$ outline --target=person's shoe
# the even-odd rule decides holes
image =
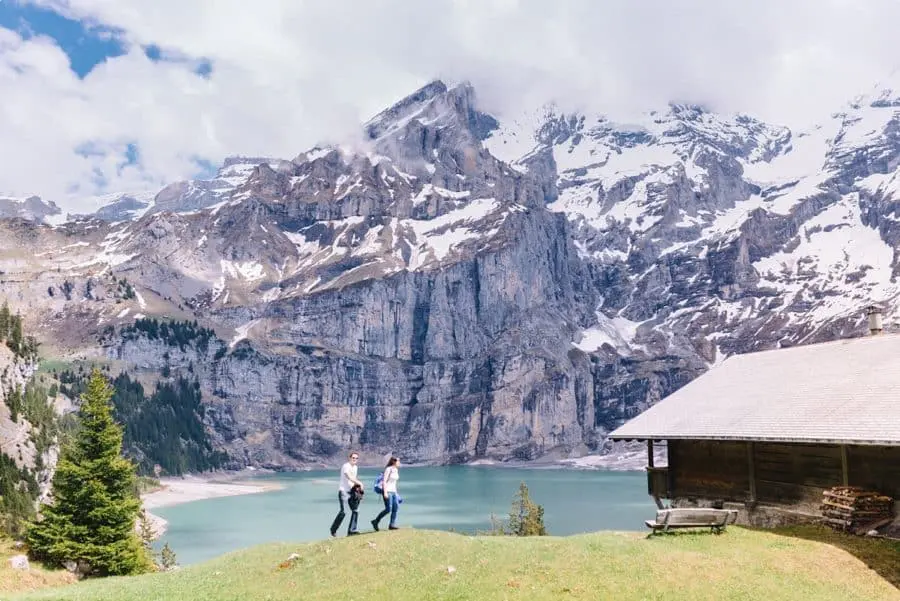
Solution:
[[[361,533],[358,531],[347,532],[347,536],[351,536],[358,535]]]
[[[375,531],[379,531],[379,525],[377,521],[376,520],[372,520],[370,523]]]
[[[336,537],[336,531],[330,529],[330,533],[332,537]]]
[[[389,526],[389,530],[396,530],[400,528],[396,526]]]

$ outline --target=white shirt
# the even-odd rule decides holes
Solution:
[[[349,493],[353,485],[351,478],[355,480],[357,479],[357,473],[358,469],[356,465],[351,464],[350,462],[345,462],[342,467],[340,474],[340,478],[339,491],[346,493]]]
[[[397,467],[393,466],[386,468],[384,475],[383,488],[386,493],[397,493],[397,485],[399,478],[399,471]]]

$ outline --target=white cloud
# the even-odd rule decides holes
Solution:
[[[130,44],[156,44],[168,51],[214,62],[208,81],[192,73],[188,64],[150,62],[138,47],[97,67],[82,81],[69,72],[65,54],[48,39],[22,40],[17,34],[0,28],[0,191],[18,194],[38,193],[70,207],[87,208],[64,197],[91,195],[99,173],[110,180],[111,189],[143,189],[188,176],[196,170],[193,156],[217,162],[230,153],[292,156],[324,138],[348,135],[357,123],[433,77],[472,80],[487,109],[501,113],[553,98],[570,107],[583,107],[618,114],[659,106],[670,100],[702,103],[719,110],[748,112],[778,123],[803,124],[820,119],[900,65],[900,48],[895,44],[893,26],[900,18],[900,1],[872,0],[863,4],[846,0],[715,0],[608,0],[559,0],[429,0],[428,5],[410,0],[331,2],[291,0],[154,0],[152,7],[143,0],[29,0],[64,13],[119,29]],[[139,144],[142,168],[118,168],[128,143]],[[73,150],[87,143],[113,151],[105,156],[81,157]]]

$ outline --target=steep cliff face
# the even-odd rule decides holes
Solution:
[[[233,335],[205,350],[169,348],[159,341],[107,339],[107,355],[142,369],[196,372],[208,398],[207,422],[238,465],[286,466],[338,453],[353,445],[380,452],[393,450],[417,461],[463,461],[479,457],[536,457],[554,450],[579,451],[596,442],[591,359],[570,344],[574,335],[592,323],[599,296],[591,284],[592,276],[574,248],[566,219],[547,210],[542,181],[514,170],[485,151],[480,142],[498,123],[474,109],[474,92],[468,85],[450,89],[437,81],[366,123],[366,149],[318,148],[287,161],[258,164],[229,200],[195,214],[151,213],[135,223],[113,228],[102,238],[120,273],[134,280],[141,308],[157,302],[189,312]],[[130,318],[127,306],[110,323]]]
[[[885,87],[850,104],[819,128],[799,134],[743,115],[727,116],[677,104],[626,126],[604,116],[566,115],[549,106],[517,118],[498,120],[479,111],[472,88],[432,83],[364,124],[362,145],[313,148],[290,160],[234,159],[210,182],[176,184],[158,195],[139,219],[115,224],[83,219],[52,228],[25,221],[0,222],[0,266],[6,294],[30,304],[30,318],[63,353],[104,356],[154,373],[195,373],[204,393],[206,425],[235,465],[289,466],[341,453],[350,446],[381,453],[393,450],[412,460],[436,462],[571,455],[602,448],[606,432],[732,354],[851,335],[863,330],[863,307],[876,300],[886,307],[889,324],[896,307],[900,206],[900,101]],[[220,340],[201,349],[118,335],[121,327],[144,315],[198,321],[216,331]]]
[[[0,452],[13,460],[17,467],[31,469],[35,468],[36,450],[31,435],[31,425],[24,419],[13,419],[11,409],[9,405],[11,395],[20,393],[33,374],[35,367],[33,363],[27,362],[14,355],[4,344],[0,349]]]
[[[311,352],[308,367],[276,381],[289,384],[284,411],[294,424],[301,417],[311,432],[328,432],[327,423],[337,424],[332,440],[398,450],[410,457],[433,460],[443,458],[467,459],[482,456],[532,455],[561,445],[576,446],[593,430],[592,387],[589,362],[583,354],[570,348],[571,337],[588,319],[595,297],[583,287],[586,273],[570,245],[565,243],[565,221],[541,211],[517,213],[508,223],[511,240],[495,251],[482,253],[441,270],[399,274],[372,284],[360,284],[311,296],[272,303],[261,318],[282,324],[269,330],[272,338],[301,345],[311,342],[330,351],[323,357]],[[299,439],[301,451],[312,450],[311,441]],[[316,407],[310,419],[302,413],[309,407]]]
[[[2,490],[12,496],[24,495],[23,500],[32,501],[46,498],[50,491],[51,482],[59,454],[55,425],[44,423],[34,423],[34,408],[22,404],[26,389],[32,382],[37,366],[35,362],[16,355],[4,344],[0,344],[0,462],[4,480]],[[20,510],[13,498],[0,503],[0,530],[9,525],[3,520],[5,511]],[[38,402],[52,406],[55,400],[47,397],[45,391],[41,389],[42,398],[32,398],[29,402]]]

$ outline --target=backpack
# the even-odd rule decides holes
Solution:
[[[383,494],[383,490],[382,486],[384,478],[384,472],[380,472],[376,478],[373,489],[376,494]]]

